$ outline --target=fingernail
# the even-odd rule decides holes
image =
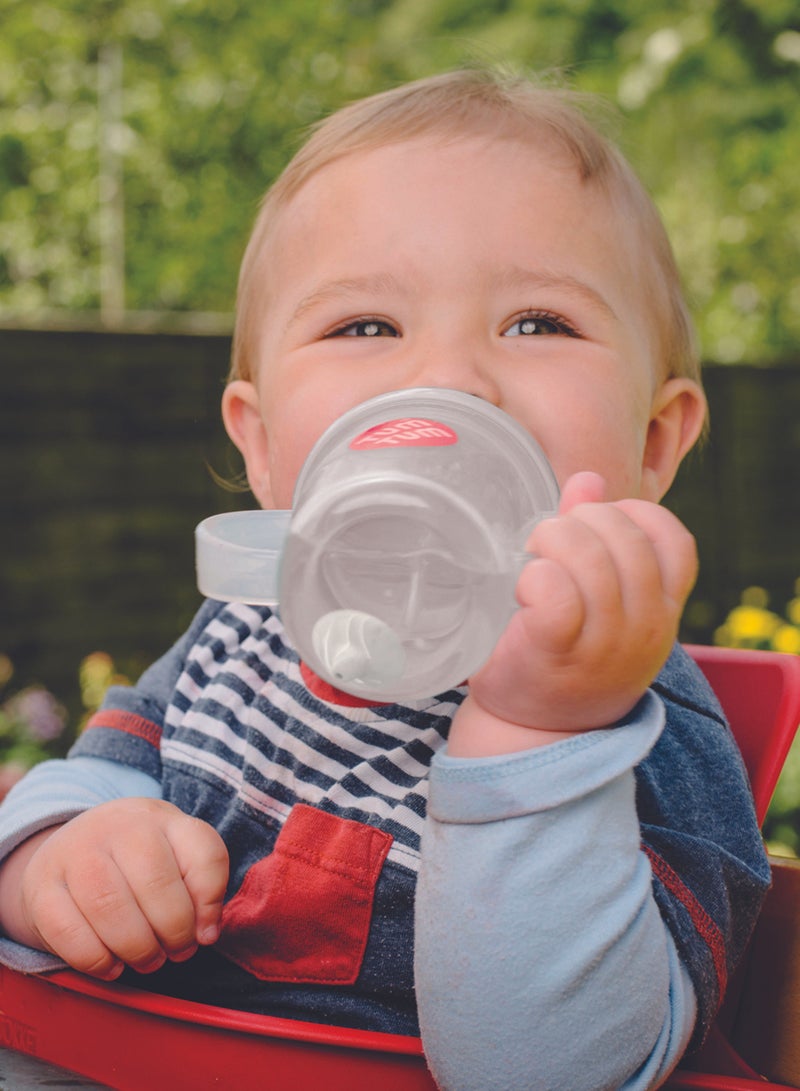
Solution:
[[[170,956],[171,961],[176,962],[181,962],[186,961],[192,957],[197,951],[197,944],[193,944],[181,951]]]
[[[205,946],[213,945],[219,939],[220,931],[219,925],[209,925],[203,928],[198,935],[198,943]]]
[[[137,967],[138,972],[148,974],[156,971],[162,967],[166,960],[166,955],[163,952],[142,966]]]

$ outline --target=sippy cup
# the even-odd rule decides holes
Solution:
[[[339,689],[362,698],[380,701],[403,701],[429,697],[461,684],[486,661],[515,608],[515,584],[526,558],[525,542],[536,521],[556,511],[559,493],[554,474],[538,444],[514,419],[481,399],[453,390],[426,387],[380,395],[344,414],[321,436],[306,460],[296,483],[291,512],[253,511],[214,516],[200,524],[196,531],[198,586],[205,595],[223,600],[278,605],[281,619],[300,656],[315,673]]]

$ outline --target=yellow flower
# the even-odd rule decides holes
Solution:
[[[730,632],[733,642],[750,642],[769,641],[782,623],[781,619],[773,613],[759,606],[742,605],[733,609],[726,620],[726,624]]]
[[[113,659],[107,653],[98,651],[90,654],[81,662],[79,672],[81,692],[84,707],[90,711],[96,710],[101,704],[106,691],[113,684],[128,684],[128,679],[117,672]]]
[[[775,632],[772,638],[772,646],[776,651],[794,654],[800,654],[800,629],[792,625],[784,624],[779,627]]]

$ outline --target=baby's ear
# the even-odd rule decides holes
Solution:
[[[235,379],[226,386],[222,399],[222,417],[227,433],[242,455],[250,488],[262,508],[273,508],[271,488],[268,439],[259,404],[258,392],[252,382]]]
[[[657,502],[664,496],[672,483],[683,458],[693,446],[702,432],[707,414],[707,404],[704,393],[697,383],[687,378],[674,378],[666,381],[657,392],[653,401],[642,463],[641,498]]]

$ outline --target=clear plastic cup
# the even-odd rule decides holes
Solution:
[[[536,521],[558,509],[558,487],[551,468],[535,440],[510,416],[480,399],[456,391],[436,388],[400,391],[379,396],[343,415],[324,433],[307,458],[296,484],[292,512],[278,567],[275,548],[269,549],[277,573],[280,616],[292,642],[311,670],[338,688],[368,700],[401,701],[436,695],[463,682],[486,661],[515,608],[514,590],[525,555],[525,542]],[[258,536],[254,521],[246,538],[237,530],[239,557],[245,595],[230,593],[238,578],[228,570],[227,594],[201,587],[208,595],[254,602],[275,601],[254,595],[253,572],[260,562],[251,545]],[[268,517],[286,520],[285,513],[251,512],[241,516]],[[201,569],[201,532],[213,519],[198,527],[198,575]]]

